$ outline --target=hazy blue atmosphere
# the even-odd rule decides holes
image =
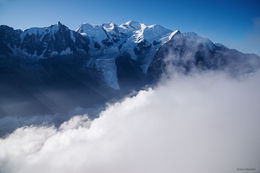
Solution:
[[[0,173],[162,173],[260,173],[260,106],[260,0],[202,0],[198,1],[178,0],[23,0],[0,0]]]
[[[219,0],[210,1],[204,0],[200,1],[166,0],[157,1],[151,0],[145,0],[141,1],[137,0],[128,1],[114,0],[107,1],[105,0],[97,0],[93,1],[85,0],[76,0],[72,1],[66,0],[0,0],[0,24],[5,24],[13,27],[17,29],[25,29],[36,26],[48,26],[60,21],[72,29],[76,29],[81,23],[86,22],[94,24],[100,24],[112,21],[119,25],[129,20],[135,20],[147,24],[159,24],[173,30],[178,29],[184,32],[191,31],[208,38],[215,42],[219,42],[236,49],[249,53],[255,53],[260,54],[260,0],[231,0],[227,1]]]

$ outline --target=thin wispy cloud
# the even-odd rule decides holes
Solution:
[[[256,54],[260,55],[260,47],[259,49],[260,45],[259,47],[260,43],[260,17],[256,18],[252,21],[254,21],[254,26],[253,31],[248,37],[248,39],[246,43],[249,44],[246,46],[251,47],[252,51],[253,52],[258,53]]]
[[[235,43],[236,47],[242,51],[249,53],[254,53],[258,55],[260,55],[260,47],[259,49],[260,41],[260,17],[255,17],[257,18],[252,19],[253,28],[251,29],[245,37],[238,42]]]

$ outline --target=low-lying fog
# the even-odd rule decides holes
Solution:
[[[230,173],[245,169],[250,169],[260,173],[260,128],[259,124],[260,120],[260,73],[234,79],[221,73],[209,72],[210,73],[187,75],[189,76],[175,75],[170,79],[161,83],[157,88],[140,91],[136,96],[126,98],[122,101],[108,106],[104,111],[100,113],[100,117],[90,121],[87,114],[76,115],[57,128],[53,126],[44,125],[20,127],[8,136],[0,139],[0,173],[39,173],[43,172],[56,173],[86,172],[95,173],[109,172],[118,173],[156,173],[160,172],[167,173],[177,172],[182,173]]]

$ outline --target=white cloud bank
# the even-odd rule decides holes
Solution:
[[[0,140],[0,173],[7,173],[84,173],[187,173],[229,173],[242,172],[236,168],[243,169],[247,168],[252,169],[254,173],[260,171],[260,94],[259,90],[260,84],[260,75],[254,75],[247,79],[234,80],[219,74],[212,73],[203,75],[195,75],[191,77],[176,77],[154,90],[142,91],[135,97],[126,99],[122,102],[109,106],[105,111],[101,113],[101,117],[91,122],[84,116],[76,116],[69,121],[64,123],[59,129],[52,127],[26,127],[20,128],[5,138]]]

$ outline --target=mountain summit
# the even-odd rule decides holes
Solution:
[[[216,44],[206,38],[201,37],[194,33],[182,33],[178,30],[171,30],[159,25],[147,25],[134,21],[129,21],[120,25],[118,25],[112,22],[99,25],[84,23],[74,31],[59,22],[51,26],[39,28],[30,28],[23,31],[14,29],[5,25],[0,25],[0,78],[1,82],[0,87],[0,102],[6,102],[6,99],[17,101],[17,105],[21,104],[18,98],[22,98],[26,100],[26,106],[20,106],[16,109],[11,110],[3,104],[0,107],[0,113],[4,115],[8,113],[15,114],[21,109],[31,110],[30,114],[36,114],[40,112],[49,113],[55,113],[61,110],[71,109],[74,106],[89,107],[103,104],[112,99],[118,98],[130,93],[134,90],[139,90],[147,86],[156,84],[163,74],[167,74],[170,71],[178,71],[186,74],[191,72],[195,69],[200,71],[209,70],[221,70],[233,75],[238,75],[253,72],[260,67],[260,61],[257,55],[242,53],[236,50],[230,49],[220,44]],[[49,93],[60,93],[55,95]]]

